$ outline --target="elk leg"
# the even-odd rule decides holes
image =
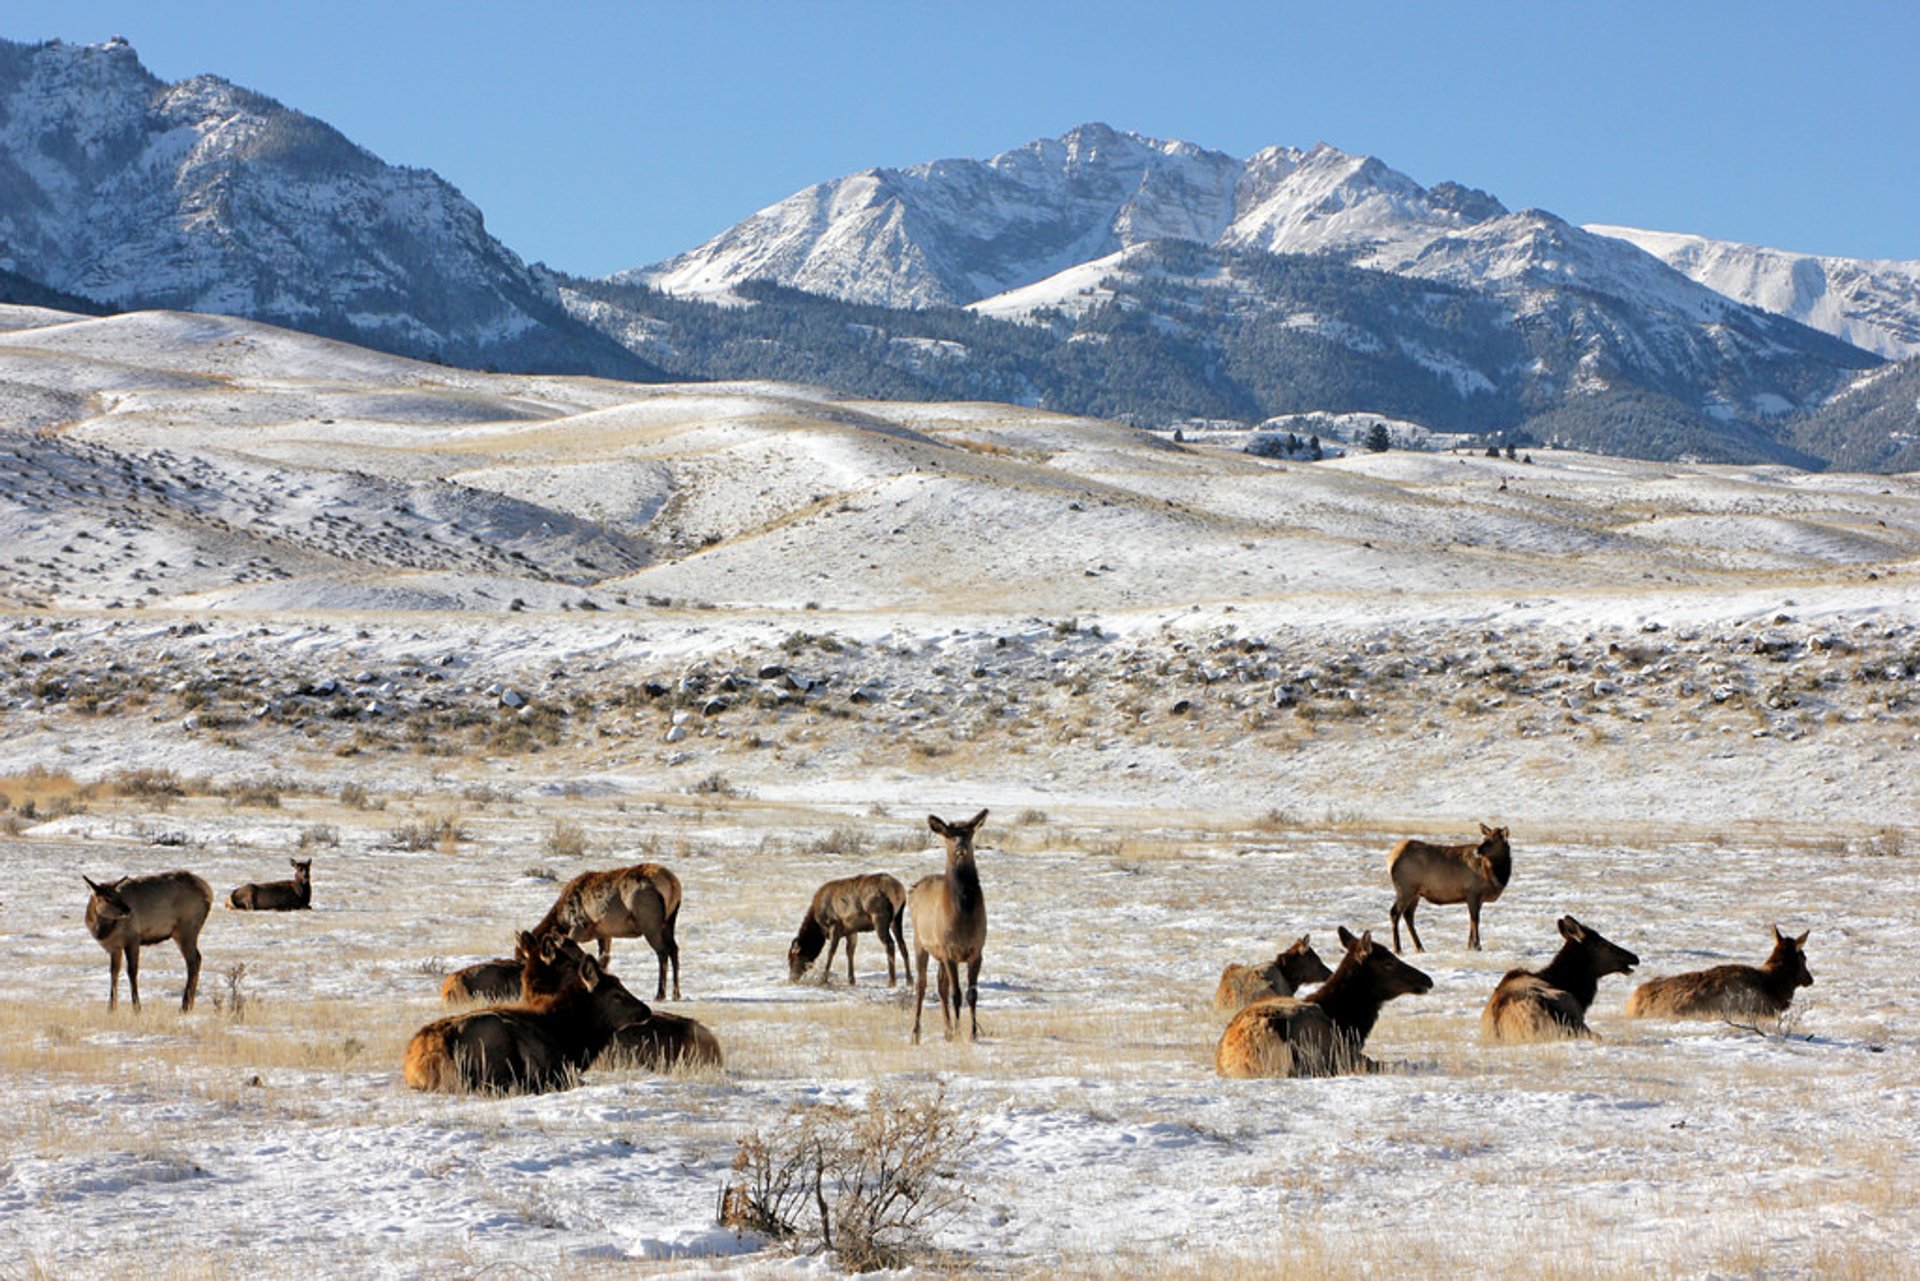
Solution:
[[[846,936],[846,946],[849,987],[856,986],[854,953],[857,935],[849,932]]]
[[[110,1011],[117,1009],[117,993],[122,967],[123,956],[120,950],[109,951],[110,963]]]
[[[977,980],[982,961],[977,957],[968,963],[966,994],[971,1026],[970,1039],[977,1040],[979,1036],[977,1013]]]
[[[916,953],[917,975],[915,994],[915,1010],[912,1034],[912,1044],[920,1044],[921,1026],[921,1017],[926,985],[928,959],[928,953],[922,950]]]
[[[1479,914],[1481,903],[1479,897],[1469,897],[1468,902],[1468,907],[1470,918],[1470,928],[1468,946],[1470,950],[1482,950],[1479,933]]]
[[[877,932],[886,950],[889,973],[889,988],[895,986],[896,981],[895,958],[895,949],[893,935],[893,918],[888,917],[879,920]]]
[[[187,979],[181,1007],[183,1012],[191,1011],[195,1002],[198,983],[202,966],[202,956],[194,939],[182,938],[178,942],[187,967]]]
[[[837,931],[829,936],[827,953],[821,968],[821,985],[826,986],[830,985],[832,966],[840,944],[840,937]]]
[[[957,974],[950,978],[951,963],[941,958],[938,962],[938,986],[943,1016],[943,1024],[946,1039],[950,1041],[953,1037],[954,1012],[950,1000],[950,994],[957,985]]]
[[[1418,936],[1415,924],[1415,912],[1418,906],[1418,898],[1407,907],[1402,914],[1415,952],[1423,952],[1424,948]]]
[[[598,963],[603,969],[608,965],[611,949],[611,935],[601,935],[598,940]]]
[[[677,908],[675,913],[667,918],[665,925],[665,934],[668,952],[668,958],[671,962],[673,978],[673,999],[677,1001],[681,1000],[680,969],[679,952],[675,927],[677,912]]]
[[[132,1005],[136,1013],[140,1008],[140,1000],[137,983],[139,948],[136,943],[125,948],[126,964]]]

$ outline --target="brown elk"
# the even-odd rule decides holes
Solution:
[[[1481,823],[1482,839],[1477,843],[1442,846],[1415,839],[1402,840],[1389,854],[1389,874],[1396,892],[1391,914],[1395,952],[1401,951],[1399,924],[1404,918],[1416,952],[1424,951],[1414,924],[1414,915],[1421,899],[1440,906],[1466,902],[1470,915],[1469,950],[1480,950],[1479,915],[1482,904],[1496,901],[1510,881],[1512,866],[1507,827],[1493,828]]]
[[[311,908],[311,872],[312,860],[289,860],[295,872],[292,880],[261,883],[249,883],[236,887],[230,894],[228,907],[241,910],[303,910]]]
[[[1291,996],[1303,985],[1325,981],[1332,973],[1310,945],[1308,936],[1303,936],[1264,966],[1229,964],[1222,973],[1213,1000],[1216,1011],[1234,1013],[1254,1001],[1273,996]]]
[[[566,1087],[598,1056],[620,1027],[648,1014],[647,1006],[585,954],[552,981],[545,995],[514,1005],[493,1007],[445,1017],[421,1028],[408,1044],[403,1064],[403,1077],[413,1089],[437,1091],[541,1092]],[[519,953],[525,966],[538,965],[542,948],[555,949],[559,941],[552,937],[536,941],[531,934],[520,935]]]
[[[193,1009],[203,959],[196,942],[213,903],[212,890],[202,878],[183,869],[170,872],[138,877],[124,877],[105,886],[83,877],[92,892],[85,914],[88,930],[110,956],[110,1010],[117,1007],[117,989],[124,957],[132,1004],[137,1011],[140,1006],[138,982],[140,946],[174,939],[188,967],[181,1011]]]
[[[1630,973],[1640,958],[1567,915],[1556,923],[1564,942],[1554,958],[1538,972],[1516,967],[1505,975],[1483,1009],[1481,1024],[1483,1038],[1502,1043],[1592,1036],[1584,1018],[1595,997],[1599,980],[1606,975]]]
[[[1216,1047],[1216,1071],[1220,1076],[1233,1078],[1304,1077],[1378,1071],[1380,1066],[1362,1052],[1383,1004],[1399,995],[1425,993],[1434,986],[1431,977],[1372,942],[1370,931],[1357,938],[1341,926],[1338,937],[1346,951],[1339,965],[1317,991],[1303,1000],[1287,997],[1269,997],[1245,1007],[1229,1022]]]
[[[695,1019],[648,1008],[648,1012],[620,1026],[593,1062],[593,1066],[634,1064],[660,1073],[679,1067],[718,1070],[724,1068],[724,1056],[716,1035]],[[518,972],[522,1001],[537,1002],[562,989],[587,955],[574,941],[550,936],[546,942]]]
[[[446,976],[441,988],[441,999],[448,1004],[476,1001],[498,1002],[513,1000],[522,990],[522,962],[515,958],[497,958],[466,967]]]
[[[671,870],[659,864],[645,863],[630,867],[582,873],[565,884],[553,906],[532,932],[536,936],[559,934],[576,941],[597,940],[599,965],[606,966],[614,937],[643,937],[656,953],[659,969],[656,1000],[666,998],[668,965],[672,968],[674,1000],[681,999],[679,953],[674,931],[682,900],[681,883]]]
[[[987,930],[987,913],[974,855],[974,837],[989,813],[985,808],[966,823],[952,825],[930,814],[927,825],[946,844],[946,870],[920,879],[908,894],[908,907],[912,922],[917,974],[912,1042],[919,1044],[929,957],[938,965],[938,987],[947,1039],[952,1039],[961,1011],[960,966],[968,967],[964,995],[970,1017],[970,1038],[978,1039],[977,984]]]
[[[1814,984],[1805,960],[1804,945],[1810,931],[1795,937],[1782,935],[1777,925],[1773,926],[1774,948],[1766,963],[1758,967],[1733,964],[1651,980],[1636,989],[1627,1002],[1625,1013],[1631,1017],[1709,1018],[1770,1017],[1784,1013],[1798,988]]]
[[[905,914],[906,888],[897,878],[881,872],[828,881],[817,890],[788,952],[790,981],[798,982],[826,946],[827,954],[822,970],[822,983],[829,981],[836,949],[845,940],[849,986],[855,985],[854,951],[857,932],[876,931],[886,948],[890,988],[896,984],[896,943],[901,963],[907,956],[902,922]]]

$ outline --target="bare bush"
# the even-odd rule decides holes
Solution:
[[[121,771],[110,779],[113,790],[121,796],[154,799],[172,799],[185,796],[186,787],[175,770],[164,768],[141,768]]]
[[[332,824],[320,823],[303,827],[298,836],[298,848],[304,851],[317,847],[337,848],[340,843],[339,829]]]
[[[968,1198],[956,1172],[979,1142],[946,1101],[944,1091],[914,1097],[889,1087],[873,1092],[865,1109],[838,1104],[795,1104],[769,1128],[741,1139],[729,1182],[721,1190],[719,1220],[725,1226],[751,1231],[803,1248],[834,1251],[842,1264],[860,1272],[898,1266],[925,1247],[925,1233],[959,1211]]]
[[[438,817],[403,824],[389,831],[387,843],[390,847],[408,851],[422,851],[436,848],[449,853],[458,842],[470,840],[470,833],[455,815],[443,815]]]
[[[585,856],[588,851],[588,844],[584,830],[579,824],[556,819],[544,842],[544,852],[551,858],[577,859]]]

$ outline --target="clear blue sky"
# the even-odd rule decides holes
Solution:
[[[93,42],[124,34],[154,73],[170,81],[210,71],[327,121],[386,160],[434,169],[481,206],[494,233],[526,258],[590,275],[648,263],[690,246],[804,185],[871,166],[990,154],[1091,121],[1244,155],[1265,145],[1322,142],[1374,155],[1425,184],[1450,178],[1579,222],[1614,222],[1850,256],[1920,259],[1920,6],[1909,3],[1325,3],[967,3],[487,2],[186,3],[182,0],[0,0],[0,37]]]

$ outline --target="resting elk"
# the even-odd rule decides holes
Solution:
[[[1634,991],[1624,1010],[1629,1017],[1707,1018],[1772,1017],[1785,1013],[1799,987],[1813,985],[1813,978],[1806,964],[1804,945],[1810,931],[1795,937],[1782,935],[1777,925],[1773,927],[1774,949],[1766,962],[1759,967],[1733,964],[1651,980]]]
[[[1483,823],[1481,842],[1448,846],[1436,845],[1416,839],[1402,840],[1389,854],[1389,874],[1396,892],[1391,914],[1395,952],[1401,951],[1399,924],[1404,919],[1416,953],[1424,950],[1414,925],[1414,915],[1421,899],[1439,906],[1466,902],[1470,917],[1469,950],[1480,950],[1479,915],[1482,904],[1496,901],[1510,881],[1512,867],[1507,827],[1491,828]]]
[[[1237,1011],[1254,1001],[1274,996],[1291,996],[1302,986],[1327,980],[1332,973],[1310,945],[1308,936],[1303,936],[1264,966],[1229,964],[1222,973],[1213,1000],[1216,1011],[1229,1013]]]
[[[138,982],[140,946],[174,939],[188,967],[181,1011],[192,1010],[203,960],[196,941],[212,906],[213,893],[205,880],[183,869],[159,874],[123,878],[105,885],[83,878],[92,892],[85,914],[88,930],[110,956],[110,1010],[117,1007],[117,990],[124,957],[132,1003],[137,1011],[140,1006]]]
[[[829,980],[836,949],[845,940],[849,986],[855,985],[854,951],[857,932],[874,931],[879,935],[887,954],[890,988],[896,984],[896,943],[902,963],[907,956],[902,924],[905,913],[906,889],[897,878],[881,872],[828,881],[817,890],[788,950],[790,981],[798,983],[826,946],[827,955],[822,970],[822,982]]]
[[[717,1038],[706,1026],[690,1018],[644,1007],[646,1012],[621,1025],[593,1061],[593,1066],[630,1063],[661,1073],[680,1067],[719,1070],[724,1067],[724,1056]],[[551,936],[520,972],[522,1001],[536,1002],[563,988],[587,956],[572,940]]]
[[[655,1000],[666,999],[668,963],[672,967],[674,1000],[681,999],[679,953],[674,929],[682,902],[681,883],[671,870],[659,864],[645,863],[625,868],[581,873],[565,885],[549,912],[531,932],[540,937],[557,933],[576,941],[597,940],[599,965],[607,966],[613,937],[643,937],[655,951],[660,969]]]
[[[1216,1072],[1229,1078],[1306,1077],[1378,1071],[1380,1066],[1362,1052],[1383,1004],[1399,995],[1431,991],[1433,979],[1373,942],[1370,931],[1356,938],[1343,926],[1338,935],[1346,953],[1330,977],[1306,1000],[1274,996],[1246,1006],[1229,1022],[1216,1047]]]
[[[961,1012],[960,966],[967,966],[965,997],[969,1013],[971,1038],[978,1039],[977,984],[987,930],[986,907],[974,855],[974,838],[989,812],[985,809],[963,824],[950,824],[930,814],[928,827],[946,843],[946,871],[920,879],[907,896],[913,928],[917,977],[912,1042],[919,1043],[929,957],[936,963],[946,1037],[951,1040]]]
[[[305,910],[311,908],[311,872],[312,860],[289,860],[295,872],[292,880],[261,883],[247,883],[235,888],[229,896],[229,908],[243,910]]]
[[[1592,1036],[1584,1018],[1595,997],[1599,980],[1606,975],[1630,973],[1640,958],[1567,915],[1556,923],[1564,942],[1554,958],[1538,972],[1517,968],[1507,972],[1484,1006],[1481,1023],[1483,1037],[1497,1042],[1518,1042]]]
[[[500,1002],[513,1000],[522,990],[522,964],[517,958],[496,958],[488,961],[465,967],[447,976],[441,987],[441,997],[444,1003],[455,1004],[476,1001]]]

